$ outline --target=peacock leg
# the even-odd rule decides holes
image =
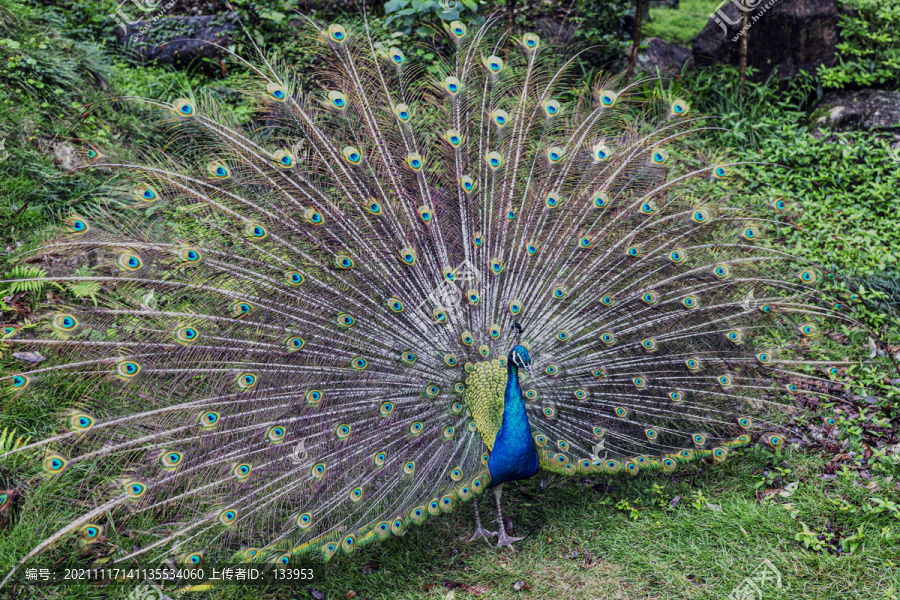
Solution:
[[[485,529],[482,526],[478,509],[477,499],[473,498],[475,513],[476,528],[468,543],[472,542],[479,538],[483,538],[490,547],[491,543],[489,537],[498,535],[497,532],[493,532]]]
[[[493,493],[497,509],[499,528],[499,534],[496,548],[507,547],[516,552],[512,545],[514,542],[523,540],[525,537],[511,537],[507,535],[501,509],[501,498],[503,483],[494,488]]]

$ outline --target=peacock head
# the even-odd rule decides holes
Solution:
[[[527,349],[522,345],[518,344],[511,349],[508,358],[509,364],[521,369],[525,369],[529,374],[533,376],[533,373],[531,363],[531,359]]]

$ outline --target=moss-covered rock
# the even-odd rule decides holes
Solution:
[[[859,130],[890,130],[900,137],[900,92],[875,90],[840,90],[825,93],[819,104],[810,116],[810,127],[814,129],[823,128],[836,131]]]

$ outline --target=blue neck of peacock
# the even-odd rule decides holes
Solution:
[[[488,465],[491,476],[491,487],[507,481],[529,478],[538,471],[538,457],[534,447],[530,426],[526,412],[521,388],[518,377],[518,369],[510,360],[507,365],[507,384],[505,389],[503,419],[490,456]]]
[[[505,410],[510,409],[510,403],[516,403],[521,406],[524,415],[524,402],[521,387],[518,376],[518,368],[511,360],[507,362],[507,383],[504,396]]]

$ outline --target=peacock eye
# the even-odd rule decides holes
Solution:
[[[341,25],[337,24],[332,24],[328,29],[328,34],[330,38],[334,41],[338,43],[343,43],[346,37],[346,30]]]
[[[177,99],[172,103],[172,107],[175,113],[181,117],[193,117],[196,113],[194,104],[191,100],[180,98],[182,99]]]

